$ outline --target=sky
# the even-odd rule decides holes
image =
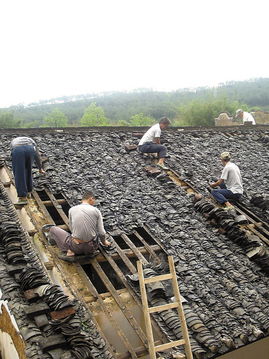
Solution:
[[[60,96],[109,91],[129,91],[133,89],[144,88],[168,91],[186,87],[213,86],[223,82],[269,76],[268,16],[269,2],[261,0],[81,0],[1,0],[0,5],[0,50],[0,107],[28,103]]]

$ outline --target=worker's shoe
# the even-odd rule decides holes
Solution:
[[[161,163],[157,163],[157,166],[164,170],[169,170],[169,168],[165,166],[165,165]]]
[[[28,204],[27,199],[26,197],[18,197],[18,202],[14,204],[15,206],[16,208],[16,206],[20,207]]]
[[[32,193],[30,192],[27,194],[27,198],[30,199],[32,198]]]
[[[51,238],[51,236],[49,232],[51,228],[55,226],[55,225],[50,224],[46,224],[42,226],[42,231],[47,240],[50,246],[51,244],[52,246],[57,244],[55,240]]]
[[[228,206],[226,206],[222,208],[226,211],[230,211],[235,209],[234,206],[230,205]]]
[[[48,232],[49,232],[50,229],[56,225],[53,224],[46,224],[42,226],[42,231],[43,233]]]

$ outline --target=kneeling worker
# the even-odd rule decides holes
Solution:
[[[239,167],[235,164],[230,161],[231,157],[229,152],[223,152],[220,156],[221,161],[224,167],[221,175],[220,179],[215,182],[210,184],[210,187],[214,188],[219,186],[221,189],[215,189],[211,191],[212,196],[214,197],[216,201],[220,203],[225,205],[227,209],[234,208],[228,200],[233,200],[238,201],[243,193],[243,187],[241,175]]]
[[[49,232],[49,240],[51,244],[55,241],[57,245],[63,252],[67,252],[65,256],[59,255],[60,258],[69,261],[73,261],[75,255],[90,255],[95,253],[98,248],[99,240],[104,247],[109,247],[111,243],[106,238],[106,233],[103,225],[103,221],[101,213],[94,205],[95,203],[95,198],[93,192],[87,190],[82,197],[82,203],[69,209],[69,223],[71,231],[71,234],[60,228],[49,224],[43,226],[43,232]]]
[[[159,159],[157,165],[164,169],[167,169],[164,164],[164,160],[167,154],[167,150],[165,146],[160,144],[160,141],[161,131],[167,128],[171,123],[169,119],[165,117],[163,117],[158,123],[154,125],[144,134],[139,143],[138,148],[140,152],[145,153],[158,153],[158,157]]]

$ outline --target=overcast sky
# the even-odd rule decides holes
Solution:
[[[65,95],[118,90],[129,90],[139,88],[150,88],[158,90],[171,90],[185,87],[214,86],[221,82],[259,77],[269,77],[268,15],[269,1],[226,0],[1,0],[0,5],[1,20],[0,25],[0,106],[30,102]]]

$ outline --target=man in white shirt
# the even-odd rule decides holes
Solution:
[[[98,248],[99,242],[105,247],[109,247],[111,243],[106,238],[106,233],[103,225],[103,221],[101,213],[94,205],[95,203],[95,198],[93,192],[88,191],[83,194],[82,203],[69,209],[69,222],[71,234],[60,228],[49,224],[43,226],[43,232],[49,232],[49,238],[51,245],[54,241],[62,251],[67,252],[66,255],[59,255],[59,258],[69,261],[74,261],[76,255],[86,254],[93,255]]]
[[[224,205],[227,209],[234,208],[228,200],[233,200],[238,201],[243,193],[243,187],[241,175],[240,171],[238,166],[230,161],[231,157],[229,152],[223,152],[220,156],[222,163],[224,167],[220,179],[215,182],[210,184],[210,187],[214,188],[219,186],[221,189],[215,189],[211,191],[212,196],[214,197],[216,201]]]
[[[236,112],[236,118],[238,118],[242,119],[244,125],[245,122],[250,122],[253,124],[251,125],[256,125],[256,123],[254,117],[248,112],[241,110],[243,109],[238,109]]]
[[[167,150],[165,146],[161,145],[160,141],[161,131],[165,129],[170,125],[170,121],[168,118],[164,117],[159,121],[159,123],[154,125],[144,134],[139,143],[138,148],[140,152],[145,153],[158,153],[158,157],[159,159],[157,165],[164,169],[167,169],[164,164],[164,161],[167,154]]]

